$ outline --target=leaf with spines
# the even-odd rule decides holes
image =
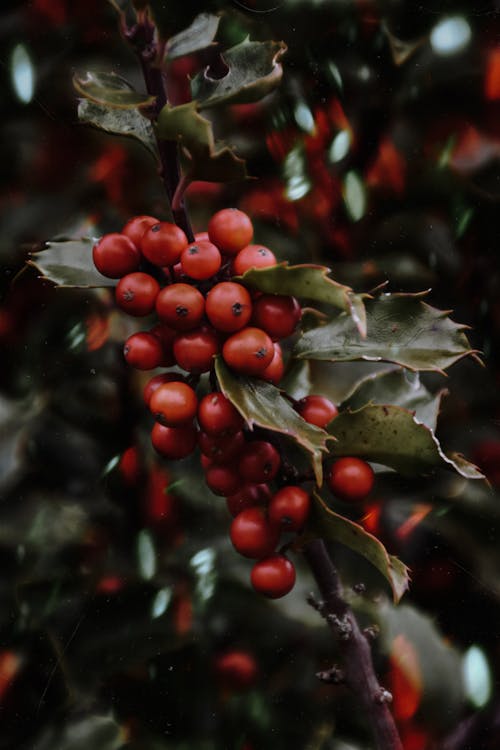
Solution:
[[[227,182],[245,179],[247,175],[245,161],[237,157],[230,147],[216,143],[215,141],[211,122],[198,113],[195,101],[174,107],[167,105],[159,113],[157,130],[159,138],[178,142],[181,149],[181,155],[185,177],[188,181],[199,180],[215,182]]]
[[[219,26],[220,17],[214,14],[208,13],[200,13],[193,21],[190,26],[172,37],[168,40],[166,48],[165,57],[168,60],[173,60],[196,52],[207,48],[213,43]]]
[[[247,37],[243,42],[229,49],[223,53],[222,58],[228,69],[227,73],[219,78],[211,78],[209,67],[194,77],[191,84],[192,96],[199,103],[200,109],[222,104],[252,103],[260,100],[278,86],[282,78],[283,70],[280,61],[287,49],[285,42],[268,41],[262,42],[250,41]]]
[[[364,339],[360,337],[356,327],[348,316],[342,315],[326,325],[309,330],[298,341],[293,355],[298,358],[341,362],[359,360],[392,362],[410,370],[435,371],[440,373],[460,359],[475,352],[470,346],[464,331],[468,327],[452,321],[448,316],[449,312],[436,309],[422,301],[422,294],[384,294],[376,298],[366,301],[367,335]]]
[[[87,99],[81,99],[78,105],[78,118],[83,122],[110,133],[135,138],[158,160],[158,152],[154,132],[150,121],[141,114],[140,110],[136,108],[132,109],[120,110],[95,103]]]
[[[227,367],[219,356],[214,367],[222,393],[229,399],[250,426],[256,425],[263,428],[286,435],[293,440],[312,456],[314,470],[318,484],[322,483],[322,455],[327,449],[328,434],[323,430],[305,421],[293,408],[287,399],[282,396],[280,390],[271,384],[257,379],[234,375]]]
[[[354,456],[389,467],[406,476],[428,475],[441,468],[453,470],[467,479],[483,479],[481,472],[473,465],[457,454],[445,454],[432,430],[418,421],[412,412],[399,406],[378,404],[369,404],[356,411],[341,412],[328,426],[328,432],[338,439],[330,448],[330,454],[337,457],[346,456]]]
[[[76,90],[80,95],[96,104],[117,109],[133,109],[150,106],[155,102],[155,97],[145,93],[137,92],[132,85],[124,78],[112,72],[96,72],[88,71],[81,74],[75,74],[73,78],[73,84]]]
[[[289,265],[285,262],[268,268],[247,270],[239,279],[245,284],[262,292],[272,294],[290,295],[302,299],[328,304],[347,313],[351,322],[360,335],[364,336],[366,332],[366,327],[364,303],[364,295],[355,295],[351,288],[334,281],[329,275],[330,271],[327,267],[309,264]]]
[[[58,285],[63,287],[86,288],[94,288],[115,286],[116,281],[100,274],[93,262],[92,249],[97,240],[90,238],[82,238],[78,240],[52,241],[46,242],[46,249],[32,254],[28,263],[36,268],[46,278]]]
[[[398,602],[408,588],[409,580],[409,571],[406,565],[397,558],[388,554],[383,544],[375,537],[363,529],[360,525],[332,511],[317,493],[313,493],[312,518],[306,533],[308,537],[311,532],[326,540],[342,544],[365,558],[378,569],[388,582],[392,590],[394,601]]]

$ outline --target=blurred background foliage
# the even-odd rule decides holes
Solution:
[[[261,600],[248,587],[249,566],[232,552],[227,533],[230,517],[224,502],[208,493],[194,461],[166,465],[153,456],[146,437],[149,423],[140,395],[145,379],[125,367],[120,348],[129,324],[113,307],[108,292],[55,289],[23,264],[47,238],[94,236],[117,230],[134,214],[166,215],[165,201],[154,163],[140,145],[78,125],[71,79],[75,70],[113,70],[143,88],[135,58],[119,36],[114,10],[105,0],[4,0],[0,14],[1,76],[0,399],[0,748],[67,750],[93,749],[182,750],[301,748],[312,750],[370,750],[370,734],[357,705],[341,686],[322,686],[314,672],[331,666],[336,656],[327,630],[304,600],[313,583],[303,569],[293,593],[276,604]],[[364,581],[368,593],[351,597],[362,621],[381,627],[374,654],[383,683],[394,692],[394,709],[406,750],[486,750],[500,747],[500,707],[498,696],[500,609],[500,441],[498,396],[500,312],[498,252],[500,57],[497,2],[405,2],[401,0],[236,0],[232,3],[156,3],[183,28],[200,9],[225,10],[218,37],[225,48],[245,38],[284,40],[288,46],[282,88],[257,104],[233,106],[214,116],[215,133],[236,147],[257,180],[223,186],[194,182],[187,195],[195,230],[203,230],[210,214],[224,205],[238,205],[254,217],[258,239],[283,259],[328,263],[337,279],[364,292],[388,280],[391,292],[430,289],[429,301],[470,325],[473,345],[484,352],[485,369],[468,360],[455,365],[447,381],[434,375],[421,378],[433,393],[447,386],[438,430],[443,443],[480,464],[492,488],[457,477],[408,480],[380,473],[371,501],[355,517],[411,567],[413,582],[401,606],[393,608],[382,580],[358,558],[339,549],[334,552],[347,586]],[[381,366],[314,363],[311,388],[342,401],[355,382]],[[221,656],[235,650],[249,654],[258,674],[246,686],[220,672]],[[203,58],[194,56],[172,63],[180,97]]]

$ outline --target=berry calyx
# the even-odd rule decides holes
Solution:
[[[212,330],[207,327],[203,327],[178,335],[174,341],[173,350],[176,361],[179,366],[188,372],[199,373],[208,372],[212,366],[214,356],[218,353],[220,348],[217,334]]]
[[[127,363],[136,368],[142,370],[148,370],[156,368],[161,364],[163,357],[163,349],[161,341],[155,335],[145,332],[141,332],[132,335],[126,341],[124,347],[124,355]]]
[[[211,435],[218,435],[234,433],[242,429],[244,421],[240,414],[230,401],[221,393],[214,392],[208,394],[201,399],[198,409],[198,421],[202,429],[207,433]]]
[[[156,420],[162,424],[168,426],[178,426],[193,419],[197,413],[198,402],[195,391],[188,384],[178,381],[166,383],[155,390],[151,397],[149,404],[150,409]]]
[[[282,488],[273,496],[270,502],[268,510],[270,523],[276,525],[285,531],[301,531],[306,523],[310,510],[311,502],[309,494],[298,486],[290,485]]]
[[[160,223],[158,219],[147,215],[140,215],[129,220],[122,229],[122,234],[126,235],[135,245],[139,249],[142,237],[147,229],[156,224]]]
[[[160,266],[169,266],[175,264],[179,259],[181,254],[188,244],[188,241],[184,232],[177,225],[167,222],[159,222],[147,228],[141,238],[140,245],[140,249],[145,258],[155,265]]]
[[[156,310],[159,318],[169,326],[178,331],[184,331],[191,330],[199,326],[205,311],[205,301],[203,295],[194,287],[188,284],[182,283],[175,283],[161,290],[156,299]]]
[[[135,317],[140,317],[148,315],[154,310],[156,299],[160,291],[160,287],[157,281],[153,277],[148,274],[140,272],[136,272],[125,275],[119,282],[115,290],[115,297],[117,304],[122,310]]]
[[[287,594],[293,588],[296,577],[295,568],[291,561],[287,558],[281,555],[274,555],[261,560],[254,565],[251,574],[251,582],[255,591],[273,599],[279,598]]]
[[[349,502],[358,502],[364,500],[372,490],[374,482],[374,474],[373,470],[369,464],[363,460],[355,457],[344,457],[339,459],[332,465],[327,477],[327,482],[332,492],[340,499]]]
[[[197,431],[193,424],[189,424],[176,427],[172,427],[164,426],[156,422],[152,429],[151,438],[153,446],[158,453],[168,459],[177,460],[187,457],[194,451],[197,441]]]
[[[273,479],[277,474],[281,464],[281,460],[279,452],[271,443],[264,441],[255,441],[246,445],[239,462],[239,469],[242,477],[245,482],[258,484],[267,482]]]
[[[252,327],[246,327],[229,337],[223,345],[223,357],[226,363],[233,369],[242,374],[251,375],[260,375],[268,366],[271,362],[274,356],[274,349],[272,341],[266,333],[260,329]]]
[[[138,270],[140,263],[140,254],[137,248],[130,238],[122,234],[116,233],[111,233],[103,236],[93,248],[93,262],[99,272],[109,278],[120,278],[125,275]]]
[[[243,212],[234,208],[227,208],[219,211],[213,215],[208,224],[208,234],[211,242],[215,244],[221,251],[227,255],[235,255],[252,241],[253,233],[253,226],[249,217]]]
[[[206,314],[212,324],[217,330],[225,332],[234,332],[244,328],[250,319],[252,312],[252,304],[250,295],[246,288],[239,284],[232,282],[222,282],[217,284],[208,292],[206,300]]]
[[[296,298],[288,296],[264,294],[254,302],[252,318],[252,323],[257,327],[263,330],[275,341],[285,338],[291,335],[295,330],[301,317],[301,308]]]
[[[317,395],[310,395],[300,400],[296,408],[299,414],[308,422],[325,430],[328,423],[338,415],[338,409],[330,400],[323,396]]]
[[[219,251],[215,245],[208,241],[201,241],[192,242],[182,253],[180,260],[183,273],[195,280],[202,281],[208,279],[216,274],[220,268],[221,264],[221,256]]]
[[[277,528],[270,525],[264,510],[259,507],[251,507],[238,514],[232,521],[230,532],[230,537],[234,547],[240,554],[246,557],[257,559],[264,557],[272,553],[277,544],[279,536],[279,532]]]
[[[234,275],[242,275],[247,271],[253,268],[265,268],[275,266],[277,263],[276,257],[272,251],[265,247],[260,245],[249,245],[238,253],[233,262],[233,271]]]

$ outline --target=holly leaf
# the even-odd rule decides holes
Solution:
[[[441,399],[448,391],[442,390],[435,394],[431,394],[420,381],[418,373],[409,372],[403,369],[396,369],[372,374],[357,383],[354,389],[340,406],[342,410],[355,411],[368,404],[388,404],[400,406],[413,413],[418,421],[435,431],[440,408]]]
[[[220,21],[220,17],[214,14],[208,13],[199,13],[189,27],[168,39],[165,56],[167,60],[173,60],[193,53],[206,48],[211,45],[216,35]]]
[[[193,99],[198,101],[200,108],[205,108],[221,104],[251,103],[261,99],[279,85],[283,72],[280,60],[287,50],[286,43],[277,41],[251,42],[248,37],[244,41],[226,51],[222,56],[224,62],[228,69],[227,73],[220,78],[211,78],[209,66],[193,78],[191,85]]]
[[[58,285],[64,287],[83,288],[106,287],[115,286],[116,280],[108,278],[99,273],[94,265],[92,257],[92,249],[97,239],[82,238],[78,240],[58,241],[50,241],[46,243],[46,249],[32,254],[28,264],[33,266],[46,278]]]
[[[380,297],[366,301],[367,329],[367,338],[361,338],[352,319],[346,315],[339,316],[329,324],[306,331],[296,344],[294,356],[300,359],[312,359],[341,362],[356,360],[381,361],[392,362],[411,370],[433,371],[441,373],[459,359],[476,352],[471,349],[464,331],[468,326],[455,323],[448,316],[449,311],[438,310],[421,301],[422,294],[384,294]]]
[[[326,540],[342,544],[365,558],[378,569],[388,582],[392,590],[394,601],[398,602],[409,587],[409,570],[405,564],[396,557],[389,555],[383,544],[374,536],[367,532],[358,524],[336,513],[328,507],[317,493],[313,493],[312,520],[307,530]]]
[[[152,105],[155,101],[155,97],[145,93],[137,92],[131,84],[124,78],[112,72],[94,72],[88,71],[84,73],[76,73],[73,78],[73,84],[76,90],[80,95],[96,104],[119,109],[133,109]]]
[[[78,116],[81,121],[105,131],[119,135],[133,137],[146,147],[153,156],[158,160],[158,154],[154,132],[150,121],[143,116],[138,108],[122,110],[94,103],[87,99],[81,99],[78,105]]]
[[[164,140],[177,141],[180,145],[185,177],[188,181],[199,180],[215,182],[227,182],[245,179],[247,175],[245,161],[237,157],[230,147],[215,143],[211,122],[198,113],[195,101],[175,107],[167,105],[161,110],[158,120],[158,137]]]
[[[412,412],[400,406],[375,404],[370,404],[358,410],[341,412],[328,426],[328,432],[336,437],[337,441],[330,446],[330,453],[334,456],[356,456],[391,468],[403,475],[412,476],[428,474],[439,468],[451,469],[467,479],[483,479],[481,472],[473,465],[457,454],[445,454],[432,430],[418,421]]]
[[[274,386],[264,381],[234,375],[227,367],[219,356],[214,367],[222,392],[233,404],[250,426],[256,425],[288,436],[312,456],[314,469],[318,484],[322,484],[322,453],[327,450],[326,444],[329,438],[328,434],[323,430],[310,424],[300,417],[288,401],[281,394],[280,390]]]
[[[272,267],[261,269],[251,269],[238,278],[245,284],[266,293],[287,295],[331,305],[347,313],[355,329],[362,336],[366,335],[366,326],[364,300],[365,295],[355,295],[351,288],[338,283],[329,277],[330,269],[323,266],[308,264],[295,265],[291,266],[284,262]]]

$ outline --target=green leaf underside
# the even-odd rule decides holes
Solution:
[[[137,92],[127,80],[112,72],[86,72],[81,74],[75,74],[73,78],[73,84],[78,93],[96,104],[119,109],[132,109],[152,105],[156,98],[146,93]]]
[[[280,390],[271,384],[251,378],[237,376],[230,372],[220,357],[216,359],[215,370],[222,392],[234,405],[250,426],[254,425],[286,435],[312,455],[314,468],[318,484],[322,483],[322,453],[327,450],[326,445],[329,437],[326,432],[308,423],[300,417],[290,404],[281,394]]]
[[[60,286],[66,287],[85,288],[111,287],[116,285],[116,280],[108,278],[99,273],[94,265],[92,257],[92,248],[97,240],[89,238],[83,238],[78,240],[58,241],[49,241],[45,250],[32,254],[29,264],[38,269],[43,276]]]
[[[368,404],[389,404],[403,407],[413,413],[418,421],[435,431],[440,408],[441,399],[448,391],[442,390],[433,396],[420,382],[418,374],[410,373],[403,369],[395,369],[370,375],[357,384],[355,388],[341,405],[342,410],[355,411]]]
[[[193,21],[189,27],[170,38],[168,42],[165,55],[167,60],[172,60],[205,49],[212,44],[217,32],[220,20],[219,16],[208,13],[200,13]]]
[[[393,294],[366,301],[367,327],[367,338],[361,339],[351,318],[342,315],[329,324],[307,331],[298,341],[293,355],[301,359],[313,359],[339,362],[356,360],[381,361],[392,362],[411,370],[442,372],[458,360],[473,353],[464,331],[466,327],[450,320],[447,313],[436,309],[421,301],[421,295]]]
[[[431,429],[417,421],[412,412],[399,406],[371,404],[353,412],[347,411],[339,414],[328,426],[328,431],[338,439],[330,447],[331,454],[335,456],[354,456],[389,467],[403,475],[411,476],[428,474],[439,468],[454,470],[463,477],[470,479],[480,479],[484,477],[476,467],[468,462],[462,457],[454,454],[446,455]]]
[[[328,507],[317,493],[313,493],[313,505],[312,530],[320,537],[335,543],[340,543],[367,559],[386,579],[392,590],[394,601],[397,603],[408,589],[409,581],[409,571],[406,565],[396,557],[389,555],[383,544],[375,537],[367,532],[358,524],[336,513]]]
[[[165,106],[160,112],[158,120],[158,137],[164,140],[177,141],[181,148],[181,155],[184,173],[188,180],[199,180],[217,182],[228,182],[247,178],[245,161],[236,156],[230,147],[216,143],[213,134],[212,123],[197,112],[195,101],[175,107]]]
[[[363,296],[354,294],[351,288],[338,283],[329,277],[330,271],[327,267],[309,264],[302,264],[290,266],[285,262],[269,268],[259,269],[252,269],[246,272],[240,278],[242,282],[265,293],[289,295],[308,300],[328,304],[345,312],[351,317],[347,318],[362,337],[366,332],[365,309]]]
[[[209,74],[209,67],[195,76],[191,83],[191,88],[193,99],[197,100],[201,108],[224,104],[250,103],[260,100],[278,86],[282,77],[283,71],[280,61],[287,49],[284,42],[269,41],[261,42],[251,42],[247,37],[243,42],[225,51],[222,57],[228,69],[227,73],[221,78],[213,79]]]
[[[158,160],[158,153],[153,129],[151,123],[136,109],[119,110],[102,105],[96,104],[87,99],[81,99],[78,105],[78,116],[81,121],[94,126],[107,132],[135,138],[146,147],[153,156]]]

